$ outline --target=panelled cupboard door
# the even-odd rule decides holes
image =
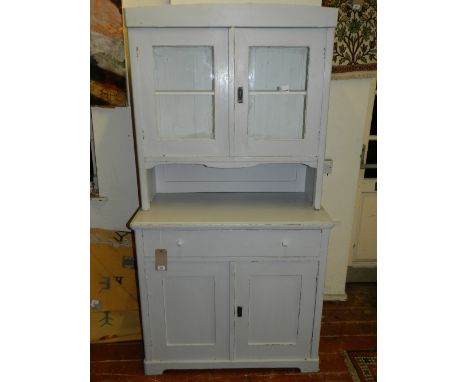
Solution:
[[[235,281],[235,356],[237,360],[250,359],[304,359],[310,357],[316,293],[316,279],[318,272],[318,264],[317,260],[293,261],[276,261],[236,262]]]
[[[186,260],[180,261],[169,259],[167,271],[156,271],[153,258],[147,258],[146,268],[148,284],[148,300],[151,331],[151,340],[153,352],[152,359],[163,360],[229,360],[229,263],[213,261],[207,262],[199,262]]]
[[[191,28],[138,28],[129,34],[133,69],[133,95],[137,118],[137,124],[142,130],[144,153],[145,158],[168,156],[227,156],[229,151],[228,126],[228,30],[224,28],[197,29]]]
[[[235,140],[234,152],[236,156],[305,156],[310,157],[318,155],[318,142],[322,104],[322,90],[324,79],[324,53],[326,37],[326,31],[318,28],[279,29],[263,28],[235,28]]]

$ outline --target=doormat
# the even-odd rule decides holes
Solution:
[[[353,382],[370,382],[377,381],[377,350],[347,350],[342,353],[347,367],[350,375],[352,378]]]

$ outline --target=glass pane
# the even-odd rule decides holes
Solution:
[[[279,90],[278,87],[286,87],[285,90],[306,90],[307,67],[308,55],[308,48],[302,47],[251,47],[249,55],[249,89],[253,91],[272,90]]]
[[[375,140],[370,140],[368,143],[368,149],[366,161],[366,164],[377,164],[377,141]]]
[[[158,91],[201,91],[205,90],[209,91],[213,90],[213,81],[214,77],[213,68],[213,47],[153,47],[154,63],[154,70],[155,90]]]
[[[213,120],[213,96],[209,95],[155,95],[155,109],[157,121],[158,134],[161,139],[201,138],[214,139]]]
[[[290,94],[284,95],[279,94],[277,95],[249,95],[248,126],[248,136],[271,139],[302,139],[304,134],[304,117],[305,95]]]
[[[364,178],[377,178],[377,169],[365,169]]]
[[[377,135],[377,94],[375,97],[371,123],[370,135]]]

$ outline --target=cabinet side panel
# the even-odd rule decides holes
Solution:
[[[326,259],[327,257],[330,229],[322,229],[322,235],[320,249],[321,254],[320,258],[318,274],[317,279],[317,285],[315,303],[315,308],[313,324],[312,342],[311,351],[311,358],[318,358],[318,354],[320,337],[321,322],[323,302],[324,283],[326,266]]]
[[[137,266],[138,281],[140,297],[140,305],[143,334],[145,354],[145,359],[147,360],[152,358],[151,328],[151,321],[149,316],[148,301],[147,279],[145,270],[144,251],[143,234],[141,230],[135,230],[135,238]]]

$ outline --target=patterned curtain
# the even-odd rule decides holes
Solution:
[[[338,8],[338,20],[335,35],[332,72],[335,77],[356,77],[375,76],[377,68],[377,0],[363,0],[359,1],[345,0],[322,0],[322,5],[326,7],[333,7]]]

